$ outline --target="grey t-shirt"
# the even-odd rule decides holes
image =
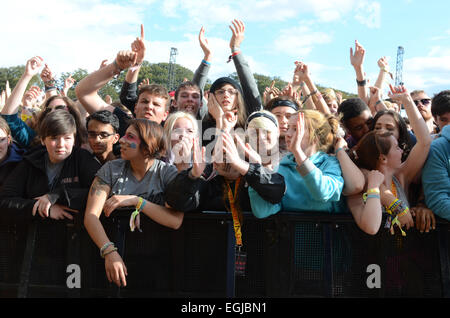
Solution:
[[[118,159],[109,161],[103,165],[101,169],[95,175],[108,184],[111,188],[110,197],[114,195],[135,195],[140,196],[153,203],[164,206],[164,191],[169,183],[175,178],[178,172],[175,166],[166,163],[157,159],[154,160],[153,164],[147,172],[142,180],[138,181],[132,173],[129,161],[121,159]]]

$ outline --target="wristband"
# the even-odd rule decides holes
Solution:
[[[50,90],[54,90],[57,88],[54,86],[45,86],[45,92],[52,91]]]
[[[139,197],[138,203],[135,208],[130,217],[130,219],[129,223],[131,232],[134,232],[135,228],[137,227],[135,223],[135,220],[136,218],[142,210],[146,203],[146,199],[145,201],[142,197]],[[139,227],[138,228],[140,231]]]
[[[203,63],[207,65],[211,65],[211,63],[203,59],[202,62]]]
[[[103,259],[105,254],[104,253],[104,252],[108,247],[112,245],[113,247],[114,245],[114,243],[112,242],[108,242],[104,244],[100,250],[100,255]]]
[[[345,150],[345,148],[342,147],[338,148],[335,152],[336,157],[338,153],[338,152],[342,150]]]
[[[232,58],[240,53],[241,53],[241,51],[238,51],[234,52],[230,55],[228,60],[227,63],[231,62]]]
[[[117,251],[118,249],[119,248],[115,247],[114,248],[107,252],[103,254],[103,258],[107,255],[112,253],[113,252]]]
[[[366,80],[365,79],[361,81],[356,80],[358,86],[365,86],[366,84]]]
[[[118,70],[118,74],[124,70],[122,69],[118,66],[118,65],[116,61],[116,59],[114,59],[114,62],[113,62],[117,70]]]

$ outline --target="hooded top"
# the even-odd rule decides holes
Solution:
[[[2,186],[8,175],[13,171],[16,166],[22,159],[24,154],[25,154],[25,150],[21,148],[20,148],[14,143],[12,143],[9,148],[9,152],[6,159],[2,162],[0,164],[0,190]]]
[[[287,189],[280,204],[271,204],[263,199],[251,188],[249,188],[249,193],[253,214],[259,218],[264,218],[282,211],[292,212],[293,211],[314,211],[334,213],[346,212],[347,210],[341,197],[343,189],[344,183],[339,162],[336,158],[322,152],[317,152],[308,159],[297,169],[297,164],[294,156],[291,152],[281,160],[278,172],[284,177]],[[298,172],[301,171],[302,175]]]
[[[432,142],[427,160],[422,171],[422,180],[425,197],[425,203],[435,214],[449,221],[450,221],[450,125],[446,125],[442,130],[439,137]]]

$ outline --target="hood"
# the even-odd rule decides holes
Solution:
[[[450,124],[445,126],[444,127],[441,132],[440,135],[441,136],[447,139],[447,141],[450,141]]]
[[[9,150],[9,154],[5,161],[0,164],[0,166],[2,166],[7,163],[12,162],[18,162],[22,160],[26,150],[18,147],[15,143],[12,143]]]

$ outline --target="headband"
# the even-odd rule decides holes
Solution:
[[[248,117],[247,121],[247,125],[254,119],[260,117],[264,117],[269,119],[274,123],[277,128],[278,126],[278,121],[271,116],[265,113],[261,112],[254,112]]]
[[[297,111],[298,111],[298,105],[292,101],[290,100],[284,99],[282,100],[278,100],[273,103],[271,109],[276,108],[274,107],[285,106],[290,107]]]

